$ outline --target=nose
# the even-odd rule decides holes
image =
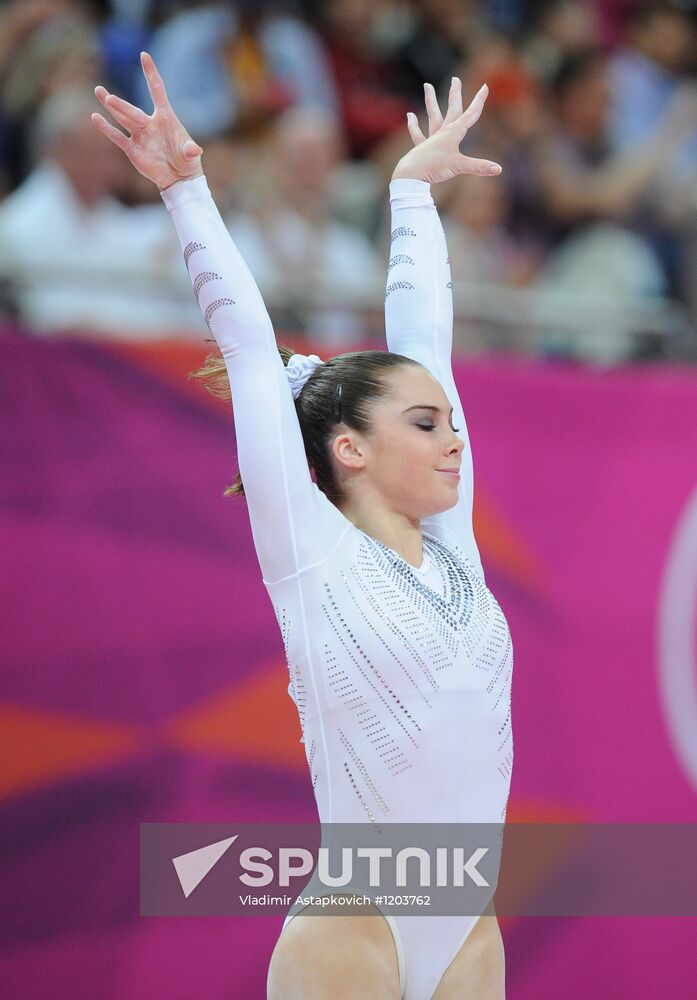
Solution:
[[[465,444],[463,440],[454,432],[453,433],[451,444],[448,453],[451,454],[454,452],[461,452],[464,448]]]

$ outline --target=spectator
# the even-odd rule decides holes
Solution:
[[[125,208],[117,199],[126,164],[116,147],[104,142],[89,120],[96,103],[93,93],[79,88],[67,88],[53,95],[40,109],[34,139],[38,165],[20,187],[0,204],[0,276],[12,282],[17,308],[23,322],[39,332],[80,329],[129,337],[184,329],[197,330],[201,325],[186,276],[181,273],[179,248],[162,207]]]
[[[413,16],[403,30],[404,35],[395,46],[391,54],[395,64],[395,72],[405,96],[416,106],[421,106],[424,80],[432,83],[437,90],[449,88],[451,78],[464,58],[479,47],[488,14],[481,5],[473,0],[424,0],[411,8]],[[397,5],[388,5],[394,19],[403,8]]]
[[[526,285],[534,275],[541,262],[538,248],[515,239],[506,227],[510,214],[510,199],[504,174],[495,184],[471,175],[466,175],[454,181],[443,223],[448,243],[457,309],[458,289],[469,283],[502,285],[515,288]],[[488,152],[475,150],[471,155],[484,157]],[[466,308],[467,303],[463,301],[461,305]]]
[[[555,243],[578,227],[598,219],[608,219],[638,225],[645,197],[656,179],[667,166],[697,119],[697,101],[678,95],[656,133],[627,153],[614,151],[608,124],[608,117],[612,98],[606,60],[599,52],[591,50],[571,57],[560,67],[552,86],[552,106],[555,117],[553,131],[536,145],[536,160],[542,189],[545,193],[549,235]]]
[[[290,109],[277,122],[267,160],[270,165],[266,187],[261,189],[254,210],[229,216],[226,220],[232,235],[271,308],[280,311],[279,322],[287,328],[305,329],[331,344],[367,333],[361,310],[381,305],[384,288],[384,264],[379,254],[360,231],[336,220],[332,215],[330,197],[331,181],[344,156],[343,137],[333,117],[318,109]]]
[[[664,295],[670,290],[656,247],[661,233],[647,223],[646,209],[654,182],[659,178],[696,119],[697,109],[694,102],[675,101],[658,132],[628,154],[614,151],[607,126],[611,95],[606,59],[597,50],[571,56],[562,64],[553,82],[552,93],[556,126],[549,136],[537,143],[535,160],[551,253],[542,280],[547,288],[582,290],[589,301],[595,296],[627,302]],[[616,354],[610,345],[600,345],[600,350],[615,358],[630,346],[625,337]]]
[[[670,297],[684,301],[697,330],[697,51],[693,15],[666,2],[626,0],[499,0],[487,6],[473,0],[332,0],[319,4],[284,0],[7,0],[0,7],[0,199],[0,277],[11,281],[11,302],[26,322],[48,330],[75,328],[145,337],[177,330],[200,331],[200,322],[156,194],[133,172],[125,176],[89,126],[93,86],[100,63],[112,76],[113,91],[138,104],[143,98],[138,53],[145,44],[161,65],[172,101],[195,136],[205,143],[207,174],[223,213],[267,296],[278,325],[311,332],[330,345],[382,333],[382,291],[389,233],[386,190],[394,161],[411,146],[404,117],[421,106],[424,79],[447,91],[452,73],[462,77],[464,94],[473,96],[484,81],[489,85],[488,115],[463,142],[462,152],[474,155],[473,145],[504,166],[501,180],[486,187],[473,179],[437,192],[452,249],[455,301],[461,342],[509,341],[508,313],[527,331],[563,312],[591,325],[598,319],[569,304],[575,294],[645,313]],[[627,356],[618,331],[616,341],[587,348],[604,358]],[[35,165],[31,140],[35,126],[41,158]],[[617,38],[624,18],[619,51],[600,52]],[[542,312],[527,308],[540,292]]]
[[[521,47],[521,53],[525,63],[538,81],[549,84],[564,61],[570,56],[599,45],[601,38],[601,28],[599,13],[594,4],[584,0],[552,0],[539,6],[533,19],[532,28],[526,34],[525,40]]]
[[[0,24],[0,129],[6,134],[4,159],[9,182],[13,187],[24,178],[31,167],[28,145],[29,124],[43,101],[62,88],[72,84],[93,83],[100,65],[98,36],[95,26],[82,5],[64,0],[32,0],[26,3],[11,2],[2,13]]]
[[[694,75],[697,68],[697,34],[693,17],[686,11],[665,2],[640,3],[629,12],[625,44],[609,58],[613,97],[610,114],[610,132],[614,145],[630,154],[660,129],[676,103],[682,100],[688,104],[697,102]],[[652,226],[654,242],[670,278],[672,291],[688,304],[693,325],[697,326],[697,120],[693,116],[692,125],[673,154],[663,175],[657,177],[652,187],[653,198],[646,208],[646,223]],[[697,351],[697,336],[693,350]]]
[[[153,34],[150,49],[168,89],[168,95],[186,128],[201,140],[231,127],[265,127],[269,117],[294,104],[323,107],[330,111],[336,110],[337,102],[332,78],[320,38],[309,25],[292,16],[276,12],[274,3],[245,0],[234,5],[189,0]],[[150,100],[138,67],[139,103],[148,109]]]
[[[689,73],[696,69],[697,35],[692,21],[686,12],[666,3],[653,2],[641,4],[630,12],[626,45],[609,57],[609,67],[612,98],[609,114],[609,132],[615,149],[629,150],[644,142],[662,125],[675,95],[687,82]],[[697,121],[685,137],[685,141],[676,153],[671,164],[672,181],[680,180],[681,175],[693,179],[697,170]]]
[[[540,216],[538,187],[539,183],[531,160],[536,141],[551,128],[550,116],[545,106],[545,92],[524,62],[520,51],[513,40],[498,30],[489,29],[481,35],[475,51],[458,68],[457,74],[462,80],[463,94],[473,97],[484,82],[488,84],[487,115],[477,123],[476,131],[466,137],[461,148],[464,153],[472,156],[472,142],[490,158],[502,164],[506,206],[506,228],[520,245],[528,247],[536,258],[539,252],[530,248],[541,244],[538,221]],[[442,98],[446,96],[443,87]]]
[[[376,12],[384,13],[389,6],[380,0],[328,0],[322,11],[322,22],[344,127],[351,155],[361,157],[367,154],[380,142],[396,130],[404,127],[407,112],[411,109],[413,101],[400,92],[399,83],[394,80],[399,66],[388,56],[376,30]]]
[[[448,246],[453,286],[454,309],[456,317],[454,339],[457,347],[469,351],[480,346],[482,331],[488,341],[506,342],[511,328],[511,316],[516,314],[515,304],[511,309],[506,302],[515,300],[515,296],[505,297],[505,290],[525,287],[534,277],[542,262],[540,248],[533,243],[517,237],[510,231],[511,199],[505,171],[494,182],[467,174],[452,181],[443,220]],[[468,150],[468,155],[488,157],[488,148]],[[507,307],[509,315],[503,315]]]

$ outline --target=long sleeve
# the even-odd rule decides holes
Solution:
[[[265,583],[274,583],[324,559],[335,545],[341,522],[332,513],[333,507],[311,478],[290,386],[277,346],[271,321],[253,278],[231,238],[214,203],[204,176],[179,182],[161,193],[176,228],[193,290],[205,320],[222,353],[229,378],[234,408],[238,463],[246,495],[255,547]]]
[[[422,520],[423,527],[449,544],[459,545],[483,577],[481,561],[473,530],[473,463],[466,421],[452,371],[453,309],[449,261],[444,231],[427,182],[414,179],[399,179],[390,183],[391,217],[391,243],[385,303],[385,320],[388,351],[405,355],[421,363],[439,381],[453,408],[452,421],[465,445],[462,453],[458,503],[452,508]]]

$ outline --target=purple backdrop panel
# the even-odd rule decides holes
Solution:
[[[264,998],[267,964],[282,922],[275,918],[141,918],[138,913],[138,838],[140,822],[308,821],[316,815],[293,724],[282,731],[289,755],[266,753],[278,737],[278,722],[265,701],[269,675],[287,684],[281,639],[255,558],[244,502],[221,497],[236,465],[231,415],[99,344],[29,338],[9,329],[0,340],[0,543],[5,569],[2,580],[0,843],[5,904],[0,929],[0,993],[25,999]],[[475,456],[475,519],[488,581],[510,621],[515,653],[513,708],[516,753],[509,818],[617,821],[697,821],[697,712],[694,658],[697,560],[697,372],[653,367],[599,372],[578,367],[486,358],[455,366]],[[510,997],[691,998],[697,976],[694,918],[576,918],[503,920]]]

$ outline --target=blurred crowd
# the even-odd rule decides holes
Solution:
[[[405,113],[415,111],[426,131],[422,84],[433,82],[444,109],[452,75],[461,76],[466,104],[485,81],[491,90],[483,115],[464,140],[463,152],[501,162],[499,178],[461,177],[433,188],[448,239],[456,314],[455,347],[463,351],[496,350],[567,356],[604,364],[653,357],[697,361],[697,1],[636,3],[629,0],[367,0],[187,0],[8,0],[0,6],[0,307],[36,333],[75,331],[147,339],[171,335],[200,339],[202,324],[172,226],[157,192],[91,124],[96,82],[152,112],[138,58],[144,48],[154,56],[176,113],[204,149],[203,168],[227,226],[257,281],[279,332],[306,332],[334,354],[344,344],[383,342],[382,313],[389,239],[387,187],[394,164],[411,147]]]

